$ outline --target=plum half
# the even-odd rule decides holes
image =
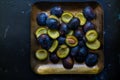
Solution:
[[[68,47],[64,44],[62,45],[60,45],[59,49],[57,51],[57,56],[62,59],[68,56],[70,51],[69,47]]]
[[[40,49],[36,51],[35,55],[38,60],[42,61],[47,59],[48,57],[48,52],[44,49]]]
[[[61,20],[65,23],[69,23],[73,17],[73,14],[69,12],[64,12],[61,17]]]
[[[69,35],[66,37],[66,44],[71,47],[73,47],[77,46],[78,42],[77,38],[75,36]]]

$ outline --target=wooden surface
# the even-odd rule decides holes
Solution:
[[[104,65],[104,60],[103,45],[104,45],[103,38],[103,11],[100,5],[96,3],[63,3],[65,4],[61,3],[37,3],[32,6],[31,19],[31,66],[34,72],[38,74],[96,74],[98,73],[103,69]],[[55,6],[56,5],[60,5],[64,10],[65,11],[69,11],[73,13],[74,14],[78,12],[81,12],[84,7],[88,5],[91,5],[89,6],[93,7],[95,14],[96,12],[97,18],[92,21],[95,25],[95,27],[98,33],[99,33],[99,38],[97,39],[99,39],[101,43],[101,47],[100,49],[96,51],[92,51],[92,52],[96,52],[99,56],[99,60],[97,64],[96,65],[92,67],[88,67],[83,63],[84,64],[79,64],[75,62],[74,67],[72,69],[68,70],[63,67],[60,61],[58,64],[52,64],[49,60],[49,59],[44,62],[41,62],[36,59],[34,55],[37,49],[40,49],[40,46],[37,41],[34,34],[38,27],[41,27],[37,24],[36,19],[36,17],[38,13],[43,12],[47,12],[49,15],[49,11],[51,7]]]

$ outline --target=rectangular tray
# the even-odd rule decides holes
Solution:
[[[31,18],[31,67],[34,72],[38,74],[96,74],[100,72],[104,67],[104,58],[103,47],[104,43],[103,34],[103,10],[101,6],[96,2],[71,2],[73,3],[67,2],[63,2],[59,3],[55,2],[48,2],[50,3],[44,2],[38,2],[32,5]],[[37,24],[36,19],[37,14],[43,11],[47,12],[49,15],[49,11],[51,7],[56,6],[54,5],[58,5],[61,6],[64,10],[65,11],[69,11],[73,13],[73,14],[77,12],[80,12],[84,7],[89,5],[90,6],[93,8],[96,15],[96,19],[92,21],[95,25],[95,27],[99,35],[99,36],[98,40],[99,39],[101,43],[101,48],[99,50],[95,51],[91,51],[91,52],[95,52],[99,55],[99,59],[97,64],[95,66],[91,67],[87,67],[84,63],[80,64],[76,63],[75,61],[74,66],[71,70],[70,68],[70,70],[66,69],[63,67],[61,62],[60,62],[57,64],[53,64],[48,60],[44,62],[41,62],[36,59],[34,55],[37,49],[41,48],[40,47],[38,44],[34,34],[37,29],[37,28],[41,27]]]

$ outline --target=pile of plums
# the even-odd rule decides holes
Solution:
[[[99,56],[95,53],[88,51],[91,50],[98,50],[100,46],[100,41],[96,38],[98,38],[98,33],[95,29],[95,26],[91,21],[96,18],[96,14],[94,12],[93,8],[89,6],[85,7],[82,12],[79,12],[73,15],[73,13],[64,11],[63,10],[60,6],[56,6],[50,9],[50,15],[44,12],[42,12],[38,14],[36,19],[37,23],[40,27],[36,30],[35,35],[39,44],[40,44],[41,48],[36,51],[35,55],[38,60],[43,61],[47,60],[48,59],[54,64],[56,64],[61,60],[64,67],[64,68],[69,69],[73,68],[75,60],[78,63],[84,63],[88,66],[91,67],[97,64]]]

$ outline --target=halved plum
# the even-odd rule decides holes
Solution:
[[[86,42],[86,46],[90,49],[92,50],[96,50],[100,48],[100,44],[101,45],[99,40],[95,40],[94,42]]]
[[[78,43],[78,41],[76,37],[71,35],[68,35],[66,38],[66,44],[71,47],[75,47]]]
[[[80,22],[80,25],[83,26],[86,22],[87,21],[83,13],[81,11],[80,13],[76,13],[75,16],[75,17],[79,18]]]
[[[73,14],[69,12],[64,12],[61,17],[61,20],[65,23],[69,23],[73,17]]]
[[[49,50],[50,53],[51,51],[51,53],[55,51],[58,46],[58,41],[56,40],[54,40],[52,45]]]
[[[59,37],[60,35],[59,31],[57,30],[52,29],[48,29],[48,35],[53,39],[55,39]]]
[[[60,58],[64,58],[68,56],[70,51],[69,47],[66,47],[68,46],[64,44],[62,45],[61,45],[57,51],[57,56]]]
[[[47,59],[48,57],[48,52],[44,49],[40,49],[36,51],[35,56],[38,60],[42,61]]]
[[[96,30],[91,30],[87,31],[85,36],[88,42],[93,42],[98,38],[98,34]]]
[[[47,34],[47,29],[45,27],[41,27],[37,29],[35,33],[37,39],[41,34]]]

